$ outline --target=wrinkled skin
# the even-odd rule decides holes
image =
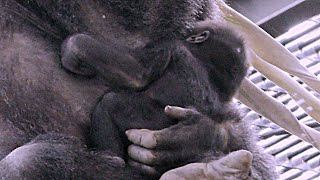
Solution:
[[[194,163],[183,166],[169,171],[162,175],[160,179],[163,180],[178,179],[182,179],[187,177],[187,179],[206,179],[219,180],[223,179],[230,180],[244,179],[248,179],[252,178],[249,173],[252,162],[252,155],[250,152],[243,150],[238,150],[240,151],[235,151],[224,157],[218,160],[214,160],[210,162],[206,163]]]
[[[61,68],[60,59],[60,48],[63,39],[75,33],[86,32],[93,35],[103,42],[109,39],[124,45],[132,47],[144,46],[151,38],[147,35],[148,30],[143,28],[143,24],[139,19],[143,19],[140,12],[126,15],[119,15],[124,11],[117,3],[121,2],[128,3],[124,1],[95,1],[83,0],[79,1],[27,0],[1,0],[0,5],[0,98],[0,177],[6,179],[17,179],[22,177],[28,179],[102,179],[106,178],[113,179],[142,179],[147,177],[130,168],[119,158],[105,153],[91,152],[85,147],[88,143],[88,128],[90,120],[90,115],[99,98],[107,92],[108,88],[100,83],[100,79],[90,79],[72,75]],[[183,17],[178,22],[168,23],[178,27],[187,27],[196,19]],[[174,32],[171,36],[178,36],[182,33],[188,31],[188,27],[180,32],[172,28],[167,28],[169,32]],[[201,3],[201,1],[193,1],[181,0],[174,3],[190,2],[186,4]],[[165,163],[156,156],[153,160],[160,164]],[[134,2],[137,7],[144,5],[144,1]],[[184,8],[179,8],[181,15],[188,14]],[[207,11],[205,9],[199,18],[206,18]],[[156,38],[162,38],[163,33],[159,32]],[[176,144],[184,144],[183,137]],[[110,8],[110,2],[117,8]],[[159,140],[156,146],[162,146]],[[208,4],[203,1],[204,6]]]

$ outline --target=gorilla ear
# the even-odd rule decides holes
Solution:
[[[204,31],[198,34],[194,35],[191,36],[186,39],[187,42],[191,43],[195,43],[195,44],[204,42],[205,41],[209,38],[210,34],[210,31],[206,31],[208,30]]]

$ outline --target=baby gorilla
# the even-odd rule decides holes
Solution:
[[[243,40],[227,28],[213,25],[209,22],[204,21],[196,24],[191,33],[183,40],[166,40],[148,43],[145,47],[132,49],[119,46],[112,42],[102,43],[87,35],[80,34],[74,35],[66,40],[62,48],[62,63],[65,68],[74,73],[92,77],[93,76],[102,78],[104,83],[111,87],[112,92],[105,94],[97,105],[92,115],[91,134],[92,146],[98,150],[110,152],[127,160],[128,156],[126,151],[130,143],[125,134],[128,129],[143,129],[158,130],[170,127],[167,136],[171,136],[171,141],[165,146],[156,148],[164,151],[170,146],[176,146],[177,152],[164,157],[167,161],[168,166],[162,169],[166,170],[192,162],[198,162],[205,159],[218,159],[233,151],[244,149],[253,153],[253,166],[250,171],[254,178],[263,177],[268,178],[269,171],[267,161],[268,157],[258,150],[252,137],[250,128],[241,118],[237,111],[230,102],[246,74],[248,68]],[[198,111],[200,115],[193,115],[185,120],[178,122],[169,118],[164,114],[163,110],[168,104],[183,107],[192,107]],[[184,130],[185,138],[194,143],[189,145],[189,149],[175,144],[174,129]],[[201,147],[213,149],[209,156],[207,152],[201,152]],[[181,157],[188,157],[188,153],[191,157],[186,161],[181,161]],[[196,150],[200,152],[195,153],[189,153]],[[149,162],[153,166],[157,165],[153,162]]]

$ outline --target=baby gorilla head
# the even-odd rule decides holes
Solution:
[[[184,42],[184,45],[190,50],[191,54],[199,60],[207,69],[210,79],[210,83],[218,89],[222,95],[221,98],[222,101],[228,101],[232,98],[239,87],[241,83],[247,72],[248,66],[245,47],[243,40],[237,33],[232,31],[226,27],[214,25],[211,21],[203,21],[196,24],[192,32]]]

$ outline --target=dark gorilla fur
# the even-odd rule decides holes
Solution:
[[[169,129],[185,128],[185,138],[190,140],[188,146],[192,148],[196,144],[197,148],[212,149],[209,155],[201,151],[189,149],[183,146],[176,146],[179,154],[168,159],[166,165],[161,168],[166,170],[184,165],[191,162],[197,162],[210,159],[217,159],[233,151],[245,149],[255,153],[253,157],[268,157],[261,153],[257,154],[250,146],[255,143],[246,136],[250,133],[250,129],[244,128],[239,114],[230,102],[246,74],[248,66],[243,41],[237,34],[224,27],[215,25],[208,21],[202,21],[197,23],[185,39],[164,39],[148,43],[144,48],[128,49],[124,47],[114,46],[110,40],[108,44],[100,42],[89,36],[81,34],[74,35],[67,39],[63,46],[62,61],[66,68],[72,72],[82,75],[97,77],[101,76],[102,82],[112,88],[112,92],[107,93],[98,104],[92,115],[91,132],[93,147],[100,151],[110,151],[115,155],[123,158],[127,157],[126,151],[130,143],[125,135],[125,131],[131,129],[146,129],[159,130],[171,126]],[[202,118],[195,116],[179,123],[166,117],[163,110],[167,104],[183,107],[193,107],[202,114],[208,116]],[[261,166],[262,161],[258,162],[254,161],[252,171],[252,176],[257,177],[270,174],[267,165]],[[187,157],[189,151],[196,152],[194,156],[182,161],[178,156]],[[158,148],[163,150],[175,145],[169,142]],[[175,142],[177,137],[170,133],[165,136]],[[197,128],[187,128],[192,124],[198,124]],[[203,133],[196,133],[199,129]],[[238,130],[233,130],[236,125]]]
[[[101,84],[101,79],[92,79],[68,74],[61,68],[60,59],[60,47],[64,39],[73,34],[85,32],[100,41],[106,43],[110,40],[116,44],[134,48],[142,47],[149,42],[165,38],[180,38],[188,34],[193,27],[195,22],[209,18],[219,21],[219,11],[214,1],[208,0],[183,0],[141,1],[120,0],[98,1],[83,0],[75,1],[51,0],[1,0],[0,5],[0,121],[0,177],[6,179],[107,179],[150,179],[127,166],[118,158],[101,152],[89,151],[86,146],[88,142],[90,115],[100,98],[107,92],[108,88]],[[261,155],[261,151],[250,138],[254,137],[248,132],[241,132],[249,127],[244,123],[229,124],[234,128],[232,134],[237,135],[241,134],[248,147],[240,146],[242,148],[249,149],[254,155],[258,154],[254,160],[259,176],[270,179],[274,176],[269,173],[268,157]],[[148,36],[149,32],[154,32],[153,36]],[[210,120],[205,122],[210,128]],[[159,16],[159,21],[153,18]],[[147,26],[154,23],[156,26]],[[196,150],[198,146],[191,147]],[[158,26],[155,21],[159,22]],[[152,27],[156,29],[148,29]]]

